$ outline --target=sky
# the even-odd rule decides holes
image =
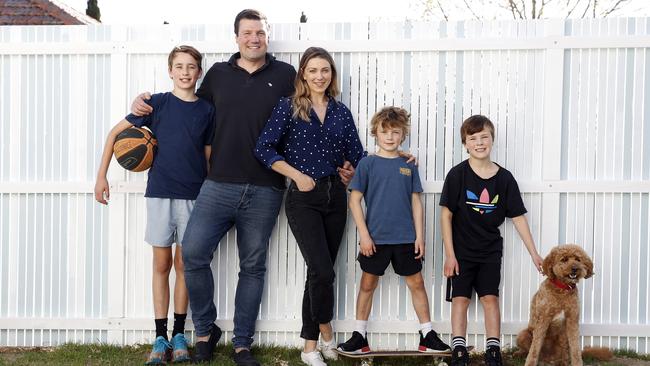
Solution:
[[[409,5],[411,0],[390,1],[386,0],[318,0],[239,0],[235,1],[203,0],[98,0],[102,22],[108,24],[162,24],[164,20],[174,24],[216,24],[231,23],[238,12],[246,8],[258,9],[267,15],[271,23],[285,23],[298,22],[302,10],[307,16],[309,22],[356,21],[365,21],[369,19],[379,19],[402,20],[414,14],[418,11]],[[58,0],[85,14],[87,0]]]
[[[238,0],[234,1],[218,0],[98,0],[102,22],[106,24],[161,24],[166,21],[172,24],[230,24],[238,12],[246,8],[258,9],[267,15],[270,23],[297,23],[303,10],[311,23],[339,22],[361,22],[371,20],[390,20],[423,19],[423,0]],[[493,18],[512,19],[511,12],[499,5],[504,2],[497,0],[470,0],[466,2],[457,0],[435,0],[434,4],[442,4],[450,20],[472,19],[473,13],[467,10],[466,4],[471,4],[472,11],[487,19]],[[611,16],[650,16],[650,0],[623,0],[624,6]],[[563,2],[555,1],[546,8],[546,15],[552,17],[565,16],[566,8]],[[84,13],[87,5],[87,0],[58,0]],[[603,8],[620,0],[602,0],[597,3]],[[442,15],[436,7],[433,17],[441,19]],[[578,0],[581,4],[587,4],[587,0]],[[578,8],[573,16],[582,12]]]

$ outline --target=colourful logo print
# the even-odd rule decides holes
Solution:
[[[489,213],[496,209],[499,196],[497,194],[490,202],[490,197],[488,191],[484,188],[479,197],[474,193],[469,190],[466,190],[466,194],[468,201],[466,201],[466,204],[470,205],[472,209],[482,214],[485,213]]]

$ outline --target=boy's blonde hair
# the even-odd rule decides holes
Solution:
[[[386,129],[387,128],[397,128],[401,129],[403,133],[402,142],[403,142],[409,131],[410,127],[410,115],[405,109],[393,106],[383,108],[374,115],[371,120],[371,134],[376,137],[378,128]]]
[[[174,57],[179,53],[185,53],[189,55],[194,58],[197,64],[199,71],[202,71],[202,60],[203,56],[197,49],[191,46],[185,45],[181,45],[173,48],[168,57],[168,67],[170,71],[172,69],[173,61]]]
[[[467,136],[477,133],[481,131],[485,128],[488,129],[492,137],[493,141],[495,137],[495,129],[494,125],[486,116],[480,115],[472,115],[465,120],[461,126],[460,130],[461,138],[462,143],[465,144]]]

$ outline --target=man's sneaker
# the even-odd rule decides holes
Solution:
[[[450,366],[468,366],[469,364],[469,356],[466,347],[461,346],[457,346],[453,349],[452,354],[451,362]]]
[[[492,346],[488,347],[485,353],[484,359],[487,366],[502,366],[503,364],[501,356],[500,347],[496,346]]]
[[[207,362],[212,361],[213,353],[220,338],[222,333],[220,328],[215,324],[213,324],[210,333],[210,338],[206,341],[200,341],[195,343],[194,356],[194,362],[198,363],[203,362]]]
[[[261,366],[259,362],[254,358],[251,352],[247,349],[244,349],[239,352],[237,352],[233,351],[233,359],[236,365],[241,366]]]
[[[172,350],[172,345],[162,336],[158,336],[154,341],[152,350],[145,364],[146,365],[164,365],[171,360]]]
[[[430,353],[439,353],[448,352],[451,348],[440,339],[437,333],[433,330],[430,330],[424,338],[421,332],[419,332],[420,336],[420,340],[418,350],[419,352]]]
[[[328,365],[324,362],[320,352],[317,350],[314,351],[306,353],[305,352],[301,352],[301,356],[300,356],[303,363],[310,366],[326,366]]]
[[[187,341],[182,333],[178,333],[173,337],[170,342],[172,346],[172,352],[173,350],[172,358],[172,362],[176,363],[180,363],[190,361],[190,358],[188,350]]]
[[[338,359],[338,355],[335,351],[336,347],[337,347],[335,342],[334,337],[328,342],[322,341],[320,343],[320,351],[324,359],[331,360],[336,360]]]
[[[370,352],[370,350],[367,339],[358,332],[354,331],[350,339],[345,342],[338,345],[338,350],[345,353],[354,354],[365,354]]]

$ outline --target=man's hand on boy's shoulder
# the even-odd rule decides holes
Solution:
[[[401,150],[399,151],[398,152],[400,157],[405,158],[407,159],[407,163],[412,163],[416,166],[418,166],[418,161],[416,156],[407,151],[403,151]]]
[[[148,92],[144,92],[146,93],[139,94],[134,100],[131,106],[131,113],[137,116],[142,116],[150,114],[154,109],[144,101],[151,99],[151,94]]]

